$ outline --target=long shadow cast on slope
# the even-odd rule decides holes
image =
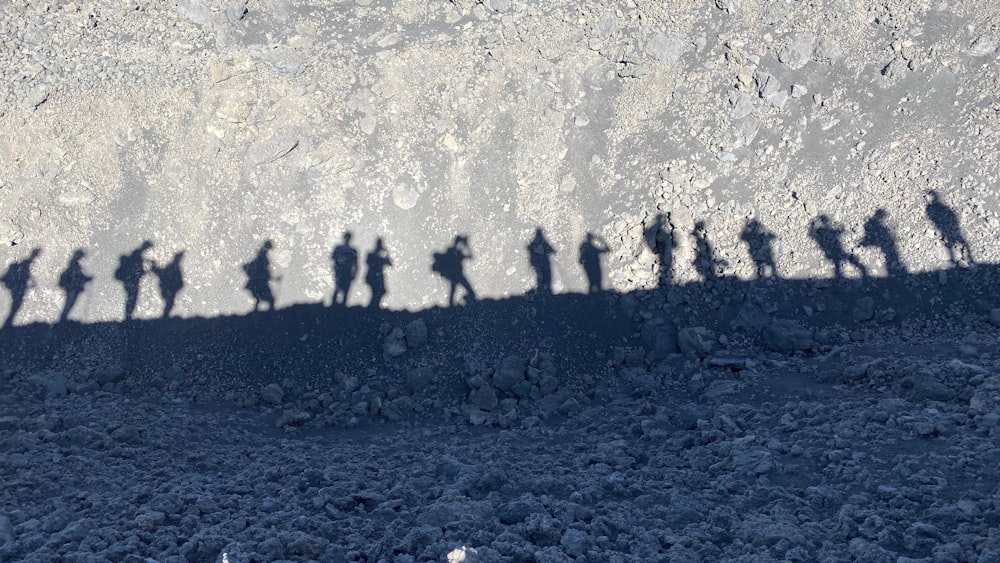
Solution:
[[[423,370],[441,380],[456,381],[475,373],[487,373],[504,356],[514,353],[529,358],[538,353],[552,354],[561,378],[593,382],[609,374],[610,350],[619,346],[644,351],[648,365],[677,358],[676,331],[682,327],[705,326],[721,334],[756,337],[775,319],[793,319],[812,329],[831,325],[879,330],[905,323],[933,323],[970,314],[983,316],[996,306],[1000,267],[982,263],[973,269],[959,268],[887,278],[797,280],[770,278],[749,281],[727,278],[629,293],[530,295],[478,300],[466,306],[438,307],[420,311],[395,311],[362,307],[329,307],[313,304],[213,318],[167,318],[83,324],[72,321],[55,324],[38,323],[9,327],[0,331],[1,369],[13,374],[55,371],[99,378],[109,372],[135,386],[158,390],[170,384],[202,389],[219,397],[234,398],[272,383],[324,390],[346,376],[368,379],[408,381],[415,370]],[[405,336],[410,323],[427,325],[427,340]],[[461,385],[444,386],[457,392],[467,392]]]

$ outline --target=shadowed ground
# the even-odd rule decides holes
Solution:
[[[697,283],[646,292],[515,296],[502,300],[484,299],[467,306],[410,311],[377,310],[365,307],[327,308],[321,303],[219,318],[170,318],[84,325],[75,322],[17,326],[0,331],[6,369],[35,370],[119,369],[138,385],[164,385],[169,374],[207,391],[233,397],[273,382],[292,381],[319,388],[329,385],[337,373],[357,376],[372,382],[397,380],[415,369],[431,369],[449,390],[479,365],[485,370],[508,354],[552,353],[563,378],[592,380],[605,374],[614,347],[641,349],[648,367],[679,352],[676,335],[680,328],[702,326],[733,338],[759,339],[762,330],[778,319],[795,320],[813,331],[836,325],[848,330],[885,331],[946,316],[985,315],[998,304],[995,290],[1000,271],[994,264],[972,269],[953,269],[902,277],[855,280],[802,280],[770,279],[747,281],[722,278],[709,284]],[[426,342],[407,342],[407,326],[415,322],[426,324]]]

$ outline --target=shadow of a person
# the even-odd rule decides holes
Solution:
[[[897,245],[896,239],[891,230],[884,221],[888,215],[885,209],[880,208],[865,222],[863,238],[859,241],[858,246],[863,247],[874,247],[879,249],[883,254],[885,261],[887,273],[890,277],[907,275],[907,271],[905,266],[902,262]]]
[[[969,267],[975,264],[971,254],[971,249],[963,234],[956,214],[949,206],[942,201],[938,192],[930,189],[927,193],[928,201],[925,209],[927,217],[931,220],[939,234],[939,238],[946,248],[952,267]]]
[[[74,306],[79,296],[84,290],[86,286],[94,278],[85,274],[82,268],[81,261],[85,256],[85,252],[81,249],[76,249],[73,254],[65,269],[60,275],[58,285],[66,294],[64,305],[59,318],[60,323],[66,322],[70,313]]]
[[[331,255],[333,267],[335,286],[333,297],[333,304],[338,304],[346,306],[350,288],[356,276],[358,268],[358,252],[350,244],[352,233],[347,231],[343,233],[343,242],[335,247]]]
[[[154,245],[147,240],[129,254],[120,256],[118,266],[114,274],[115,278],[121,282],[126,293],[125,310],[125,321],[131,321],[137,304],[141,279],[146,273],[144,253]]]
[[[588,281],[588,293],[592,294],[602,292],[602,273],[601,256],[611,251],[603,238],[590,232],[587,232],[584,240],[579,247],[579,262],[582,266]]]
[[[456,290],[460,286],[465,290],[464,303],[469,304],[475,301],[476,295],[470,283],[465,275],[463,261],[473,259],[470,249],[467,235],[457,235],[452,245],[443,252],[434,252],[431,269],[446,279],[450,283],[448,306],[454,306]]]
[[[555,249],[547,241],[541,228],[536,228],[535,235],[533,239],[528,243],[527,248],[529,255],[529,263],[534,270],[536,275],[537,284],[535,290],[540,295],[552,295],[552,268],[550,256],[556,253]]]
[[[779,237],[771,232],[758,219],[748,219],[739,237],[748,245],[748,252],[755,265],[757,279],[778,278],[772,242]]]
[[[728,264],[724,261],[717,258],[707,235],[707,229],[704,221],[697,221],[691,234],[695,241],[695,256],[692,263],[698,273],[705,282],[717,281],[720,277],[721,269]]]
[[[371,297],[368,308],[381,308],[381,302],[386,294],[387,290],[385,284],[384,271],[386,267],[392,266],[392,262],[384,245],[383,239],[379,237],[376,242],[375,246],[368,254],[366,258],[367,269],[365,279],[366,284],[371,288]]]
[[[255,301],[254,306],[254,311],[260,310],[262,303],[267,305],[267,310],[274,310],[275,298],[270,287],[270,283],[272,279],[268,254],[273,247],[272,241],[268,240],[262,245],[254,259],[242,266],[247,278],[245,286]]]
[[[150,268],[156,275],[158,279],[160,292],[161,296],[164,301],[164,307],[161,318],[168,318],[174,306],[177,295],[184,286],[183,275],[180,262],[183,258],[185,253],[182,251],[175,254],[171,262],[165,266],[161,267],[155,263],[151,263]]]
[[[11,263],[7,270],[0,280],[10,293],[11,299],[11,305],[8,315],[3,324],[3,329],[11,326],[14,318],[22,306],[27,291],[31,285],[31,275],[30,270],[33,262],[40,255],[41,250],[37,248],[32,250],[31,254],[25,259]]]
[[[646,227],[644,231],[644,235],[647,246],[658,256],[660,263],[660,285],[669,284],[673,278],[673,252],[676,242],[674,234],[674,227],[666,213],[657,213],[653,224]]]
[[[862,277],[867,277],[868,273],[866,268],[855,256],[844,249],[841,238],[845,231],[844,227],[834,224],[828,216],[824,214],[813,219],[810,224],[809,234],[820,248],[827,259],[833,264],[836,278],[844,278],[843,263],[849,263],[861,273]]]

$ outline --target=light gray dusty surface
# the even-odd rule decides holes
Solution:
[[[149,239],[148,260],[164,266],[181,250],[185,284],[173,312],[182,316],[248,312],[252,306],[240,267],[271,239],[277,305],[329,301],[333,291],[330,252],[348,229],[363,259],[381,235],[394,265],[386,271],[386,307],[412,309],[447,303],[446,285],[430,270],[431,256],[463,232],[471,237],[467,276],[480,296],[520,295],[535,283],[525,248],[539,226],[553,247],[553,288],[558,292],[586,290],[577,250],[589,230],[609,242],[604,286],[625,291],[656,286],[658,261],[638,236],[657,212],[670,213],[677,244],[672,280],[696,281],[694,224],[701,220],[727,275],[749,278],[755,270],[740,236],[747,218],[757,218],[774,236],[776,270],[785,277],[828,277],[834,273],[807,232],[811,220],[825,214],[844,228],[843,241],[873,273],[886,272],[882,253],[862,243],[864,222],[882,207],[908,271],[928,271],[948,264],[948,254],[924,212],[928,190],[937,190],[955,213],[978,262],[998,261],[997,165],[999,9],[990,2],[543,2],[354,2],[243,1],[17,2],[3,5],[0,110],[0,236],[12,246],[1,259],[8,264],[42,248],[18,322],[57,320],[62,296],[57,281],[74,249],[84,249],[83,269],[95,278],[71,315],[82,321],[122,319],[124,294],[113,274],[118,259]],[[163,307],[153,275],[143,278],[136,317],[156,317]],[[357,281],[348,303],[367,304],[369,289]]]

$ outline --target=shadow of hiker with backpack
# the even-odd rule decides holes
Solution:
[[[888,276],[905,276],[908,272],[901,258],[895,237],[885,221],[888,215],[886,209],[880,208],[865,222],[863,227],[864,231],[863,237],[856,245],[860,247],[871,247],[878,248],[884,256],[886,271]]]
[[[675,228],[670,219],[670,214],[660,212],[656,214],[653,223],[649,225],[644,225],[644,239],[648,247],[659,259],[659,277],[658,284],[660,288],[670,285],[673,280],[673,252],[676,245],[675,234]]]
[[[859,271],[863,278],[869,277],[867,269],[852,253],[845,250],[841,239],[845,232],[845,228],[835,223],[825,214],[813,219],[809,227],[809,235],[817,244],[827,259],[833,264],[836,278],[844,279],[844,263],[849,264]]]
[[[115,278],[121,282],[126,293],[125,310],[125,322],[132,320],[137,304],[141,279],[146,275],[146,262],[144,253],[154,245],[147,239],[142,245],[126,255],[120,256],[118,267],[114,274]]]
[[[939,192],[930,189],[927,193],[927,204],[925,210],[927,216],[934,225],[938,233],[940,242],[944,245],[953,268],[960,267],[967,268],[976,266],[972,256],[970,247],[963,234],[955,211],[942,201]]]
[[[550,256],[554,255],[556,251],[546,239],[541,228],[536,228],[534,239],[530,241],[527,246],[527,250],[529,254],[529,262],[536,275],[537,283],[534,292],[539,295],[552,295],[552,268]]]
[[[779,278],[777,271],[772,242],[779,237],[771,232],[757,219],[747,219],[740,235],[741,240],[747,245],[749,254],[755,265],[757,279]]]
[[[261,247],[253,260],[241,266],[248,277],[245,287],[251,294],[254,300],[254,311],[260,310],[262,303],[267,305],[267,309],[273,311],[275,306],[275,298],[271,289],[270,284],[272,278],[268,253],[273,247],[272,241],[268,240]]]
[[[65,270],[60,274],[59,281],[59,286],[66,294],[64,305],[59,318],[59,323],[67,322],[69,314],[73,308],[79,296],[84,290],[87,284],[93,280],[93,277],[87,275],[83,270],[80,262],[85,256],[85,252],[81,249],[77,249],[72,256]]]
[[[30,269],[33,262],[40,255],[41,250],[36,247],[28,257],[23,260],[13,262],[8,268],[6,272],[0,279],[0,280],[10,293],[11,297],[11,306],[7,317],[3,324],[3,328],[9,328],[12,324],[14,317],[19,311],[23,303],[26,292],[32,286]]]
[[[185,253],[182,251],[175,254],[171,262],[162,267],[158,266],[155,262],[150,264],[151,271],[157,276],[161,295],[164,301],[164,308],[162,312],[161,318],[168,318],[174,306],[177,295],[184,286],[183,275],[180,263],[183,258]]]
[[[705,283],[709,283],[719,281],[722,277],[723,270],[730,264],[725,260],[717,257],[713,246],[708,237],[706,222],[700,220],[695,223],[691,235],[695,242],[695,257],[692,264]]]
[[[332,304],[346,306],[350,288],[357,274],[358,266],[358,252],[350,243],[352,236],[351,231],[344,231],[343,236],[343,242],[335,247],[331,255],[333,267],[335,286]]]
[[[602,292],[602,273],[601,256],[610,252],[609,246],[603,238],[590,232],[587,232],[584,240],[579,247],[579,256],[578,260],[583,268],[588,281],[588,293],[593,294]]]
[[[449,298],[448,302],[449,306],[454,306],[456,290],[460,285],[464,290],[464,304],[470,304],[475,301],[476,295],[464,272],[463,261],[473,259],[471,252],[467,235],[457,235],[452,245],[443,252],[434,252],[431,270],[443,277],[450,283]]]
[[[367,272],[364,280],[371,290],[371,297],[368,307],[372,309],[377,309],[381,308],[381,302],[384,298],[387,292],[385,284],[385,268],[393,265],[387,250],[385,249],[383,240],[380,236],[376,242],[374,249],[369,252],[366,258]]]

